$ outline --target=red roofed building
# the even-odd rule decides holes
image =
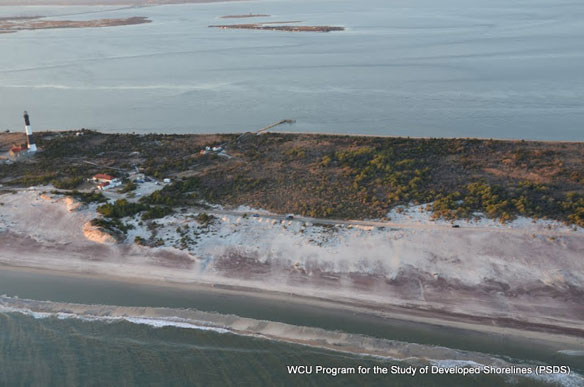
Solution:
[[[101,183],[107,182],[108,183],[115,179],[111,176],[106,174],[97,174],[93,176],[93,181]]]
[[[98,189],[101,190],[107,189],[107,187],[111,184],[108,182],[101,182],[103,183],[99,183],[97,186]]]
[[[27,149],[26,147],[18,146],[14,146],[10,149],[9,153],[9,157],[13,159],[16,159],[23,155],[25,152],[26,154]]]

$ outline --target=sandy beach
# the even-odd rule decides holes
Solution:
[[[395,216],[391,228],[342,225],[332,227],[307,224],[303,221],[278,222],[267,214],[247,218],[237,214],[252,211],[245,208],[229,210],[217,208],[217,220],[206,230],[200,230],[198,242],[192,250],[180,250],[174,243],[180,236],[176,229],[190,223],[191,228],[197,227],[191,213],[170,216],[161,220],[158,232],[166,245],[156,248],[141,247],[131,243],[115,243],[94,230],[83,227],[95,214],[95,206],[82,206],[70,198],[46,193],[47,187],[3,193],[0,197],[0,263],[3,269],[50,272],[71,276],[87,276],[127,282],[195,289],[199,287],[214,291],[303,302],[390,318],[487,333],[545,340],[564,349],[581,350],[584,346],[582,290],[583,286],[581,253],[584,247],[584,232],[557,224],[520,221],[506,226],[491,224],[468,224],[459,229],[437,224],[428,224],[419,210]],[[149,232],[137,224],[128,239]]]

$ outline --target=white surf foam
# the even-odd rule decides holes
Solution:
[[[499,367],[526,366],[526,364],[515,364],[488,354],[429,345],[410,343],[312,327],[292,325],[273,321],[257,320],[231,315],[226,315],[189,309],[154,308],[150,307],[127,307],[104,305],[87,305],[28,300],[4,296],[0,296],[0,313],[16,313],[28,315],[38,319],[54,318],[59,319],[74,319],[112,323],[124,321],[135,324],[147,325],[157,329],[168,327],[183,329],[192,329],[222,334],[231,334],[254,337],[267,340],[307,346],[359,356],[382,358],[387,361],[397,361],[412,364],[434,364],[443,367],[476,367],[490,365]],[[547,376],[527,375],[523,376],[568,387],[584,385],[584,380],[581,375],[573,373],[569,375],[551,375]]]
[[[559,350],[558,353],[559,353],[570,356],[584,356],[584,351],[582,350]]]

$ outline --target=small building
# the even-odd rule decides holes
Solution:
[[[121,181],[117,179],[114,179],[110,181],[111,182],[106,181],[99,183],[96,187],[100,190],[106,190],[117,187],[121,185]]]
[[[95,186],[100,190],[105,190],[120,186],[122,181],[118,179],[106,174],[97,174],[92,177],[92,179],[95,183],[99,183]]]
[[[10,159],[14,160],[18,159],[27,153],[28,149],[26,147],[20,146],[14,146],[10,149],[9,154]]]
[[[169,183],[172,181],[168,178],[164,178],[163,181],[163,182],[168,184]]]
[[[106,174],[97,174],[92,177],[92,179],[93,181],[99,183],[105,183],[103,182],[111,183],[114,179],[115,178],[111,176]]]
[[[144,183],[146,180],[146,176],[142,173],[137,173],[131,176],[130,175],[130,180],[134,181],[136,183]]]

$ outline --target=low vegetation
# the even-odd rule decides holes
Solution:
[[[100,192],[81,192],[74,190],[69,192],[63,191],[52,191],[52,194],[58,195],[63,194],[70,196],[74,198],[82,203],[86,204],[95,203],[102,203],[107,202],[107,198]]]
[[[153,206],[147,205],[147,204],[131,202],[125,199],[120,199],[112,203],[107,203],[97,207],[97,212],[107,218],[118,219],[128,217],[132,217],[139,213],[142,213],[142,220],[158,219],[170,214],[172,211],[169,207]]]
[[[129,182],[125,184],[125,186],[120,189],[120,193],[127,193],[133,191],[134,191],[137,189],[137,185],[135,182],[131,181],[129,181]]]
[[[206,213],[202,212],[196,217],[197,222],[203,226],[206,227],[211,224],[212,224],[215,219],[215,217]]]
[[[106,232],[118,240],[123,240],[129,230],[134,227],[130,224],[126,224],[118,219],[94,218],[91,222],[91,226],[97,227]]]
[[[584,143],[554,143],[465,139],[423,139],[281,134],[276,133],[235,135],[161,135],[104,134],[84,130],[78,137],[72,133],[39,133],[37,142],[42,151],[32,159],[0,168],[0,183],[15,186],[50,184],[71,189],[93,174],[107,171],[124,178],[124,171],[140,170],[159,179],[170,177],[173,183],[135,203],[125,202],[101,205],[99,211],[110,220],[140,214],[145,220],[167,215],[173,208],[214,203],[230,206],[247,205],[280,213],[293,213],[316,217],[349,218],[382,218],[395,206],[426,203],[435,217],[448,219],[471,218],[480,214],[505,222],[520,216],[555,219],[584,227]],[[232,158],[219,157],[213,153],[201,154],[200,149],[221,145]],[[120,190],[130,192],[135,188],[129,184]]]
[[[76,177],[71,177],[58,179],[54,180],[51,182],[54,187],[60,189],[72,190],[77,188],[83,183],[85,179],[81,176],[74,176]]]

